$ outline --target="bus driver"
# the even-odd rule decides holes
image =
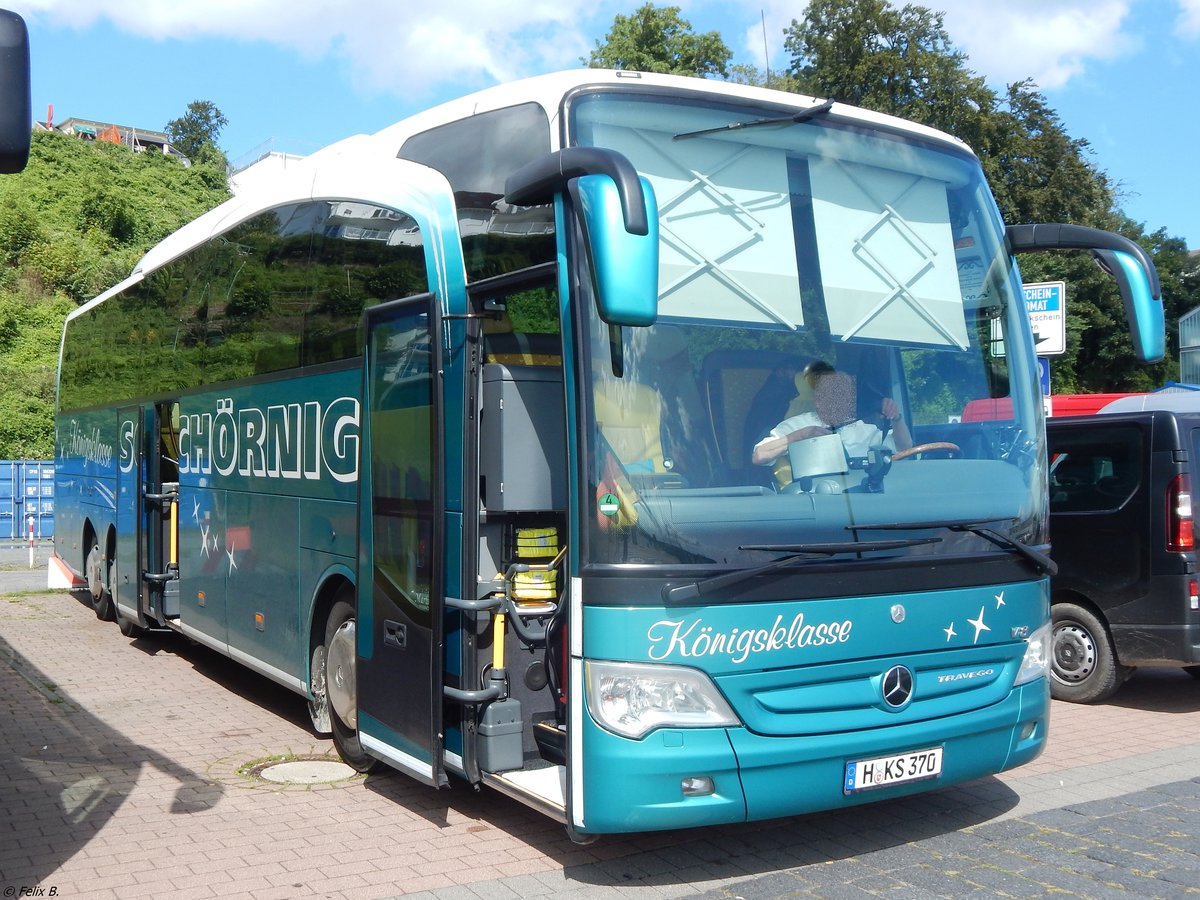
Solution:
[[[808,365],[796,379],[798,394],[788,411],[789,415],[753,447],[752,462],[756,465],[766,465],[777,462],[776,475],[784,485],[792,480],[786,457],[790,443],[837,433],[849,457],[864,457],[872,447],[884,446],[891,450],[904,450],[912,446],[912,438],[895,401],[888,396],[881,400],[880,412],[888,425],[884,430],[857,417],[856,389],[853,377],[846,373],[838,372],[826,363],[818,360]],[[811,402],[812,409],[802,409]]]

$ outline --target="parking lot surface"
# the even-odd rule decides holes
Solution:
[[[532,897],[969,897],[973,896],[1200,897],[1200,681],[1173,670],[1140,671],[1108,704],[1092,707],[1054,703],[1048,750],[1029,766],[961,787],[851,810],[747,825],[607,838],[588,846],[573,845],[555,822],[493,792],[477,793],[459,783],[440,793],[397,774],[342,778],[330,783],[275,783],[255,774],[278,759],[333,759],[330,743],[311,734],[302,698],[175,634],[130,641],[70,594],[45,591],[45,547],[31,571],[23,548],[0,548],[0,896],[169,897],[489,898]]]

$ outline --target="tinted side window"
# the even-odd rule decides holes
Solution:
[[[1135,426],[1110,425],[1084,429],[1050,430],[1049,447],[1051,463],[1050,494],[1050,510],[1055,513],[1063,512],[1112,510],[1120,507],[1134,494],[1140,484],[1142,469],[1142,446],[1141,431]]]
[[[454,192],[468,278],[475,281],[555,259],[553,210],[549,207],[516,208],[503,203],[505,181],[512,172],[550,152],[550,126],[545,112],[539,104],[529,103],[477,115],[410,137],[400,149],[399,157],[424,164],[445,174]]]
[[[361,314],[364,308],[386,301],[423,293],[429,290],[422,235],[414,218],[391,209],[359,202],[335,201],[322,203],[321,214],[313,222],[310,280],[312,289],[301,330],[301,365],[312,365],[359,355],[362,351]]]
[[[100,405],[357,357],[362,351],[361,316],[366,306],[428,291],[422,235],[411,216],[363,202],[324,200],[280,207],[251,218],[147,276],[143,281],[72,321],[67,334],[60,382],[59,409],[68,410]]]

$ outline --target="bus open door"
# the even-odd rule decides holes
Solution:
[[[431,294],[372,307],[367,313],[367,348],[360,475],[358,581],[356,610],[335,606],[327,632],[329,695],[334,738],[343,757],[365,771],[374,756],[426,783],[439,786],[447,782],[442,761],[443,608],[441,463],[438,306]]]
[[[133,634],[137,628],[160,626],[179,616],[178,569],[178,456],[179,410],[177,402],[165,402],[150,406],[130,407],[119,411],[120,459],[117,495],[117,534],[113,592],[118,622],[125,634]]]

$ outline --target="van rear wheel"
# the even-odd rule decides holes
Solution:
[[[1052,608],[1052,623],[1051,695],[1056,699],[1079,703],[1096,703],[1110,697],[1133,670],[1118,663],[1107,627],[1098,617],[1085,607],[1072,603],[1057,603]]]

